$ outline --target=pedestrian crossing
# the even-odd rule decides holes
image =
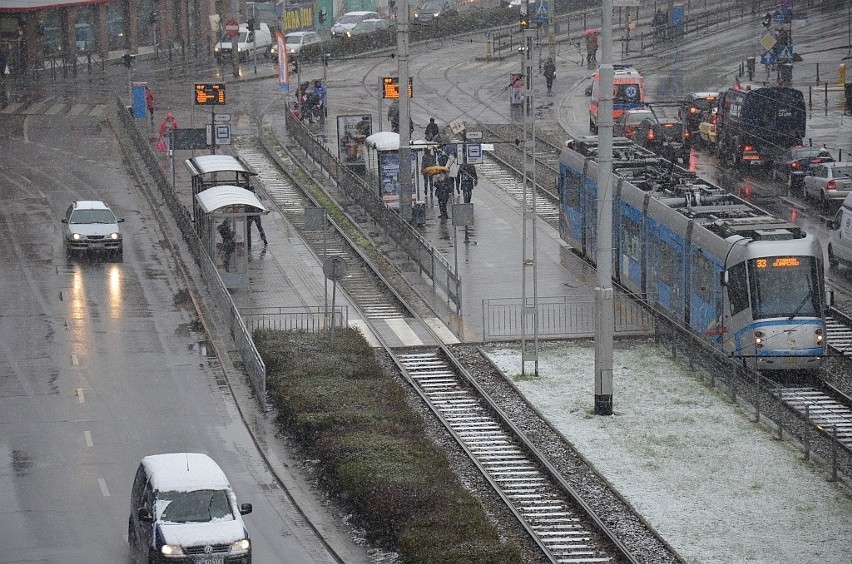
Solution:
[[[14,101],[4,104],[0,104],[0,115],[40,115],[55,116],[59,115],[76,116],[102,117],[106,116],[108,104],[87,103],[73,103],[48,99],[43,100],[36,100]]]

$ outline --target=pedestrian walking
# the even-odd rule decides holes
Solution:
[[[421,163],[421,173],[423,174],[424,182],[424,197],[428,195],[434,202],[434,183],[433,174],[427,171],[428,168],[437,165],[437,160],[432,149],[428,148],[424,151]]]
[[[247,232],[247,247],[250,252],[252,244],[251,227],[252,223],[256,224],[258,232],[264,245],[264,249],[267,247],[268,243],[262,224],[260,214],[253,214],[246,216],[248,217]],[[248,186],[248,190],[255,194],[254,185],[250,183]]]
[[[475,165],[469,163],[465,163],[460,166],[459,173],[461,189],[464,203],[470,203],[473,189],[478,183],[478,178]]]
[[[226,272],[230,272],[231,259],[236,248],[235,234],[231,224],[231,220],[226,217],[217,229],[221,237],[220,254]]]
[[[447,166],[449,170],[448,172],[451,183],[452,188],[456,193],[460,193],[459,176],[459,167],[458,158],[455,153],[450,153],[446,167]]]
[[[586,35],[587,62],[589,68],[593,68],[596,63],[596,52],[598,48],[598,37],[596,32]]]
[[[178,128],[178,125],[175,117],[173,113],[167,112],[159,128],[159,139],[157,145],[158,150],[161,152],[168,152],[170,149],[171,135],[171,131]]]
[[[154,121],[155,101],[153,92],[146,84],[144,88],[147,109],[149,113],[151,125],[153,130]]]
[[[546,79],[547,92],[551,95],[553,82],[556,75],[556,67],[554,62],[552,58],[547,58],[544,64],[543,73]]]
[[[435,121],[435,117],[431,117],[429,123],[426,127],[424,132],[425,140],[428,141],[433,141],[439,134],[439,129]]]
[[[447,211],[447,206],[453,191],[453,186],[452,181],[446,173],[440,173],[435,181],[435,193],[438,200],[440,213],[439,217],[441,220],[445,220],[449,218]]]

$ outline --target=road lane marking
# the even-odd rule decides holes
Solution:
[[[387,319],[386,323],[390,329],[394,332],[403,344],[407,346],[422,346],[423,342],[410,327],[405,319]]]
[[[98,478],[98,482],[103,496],[106,497],[110,497],[110,494],[105,481],[103,478]]]
[[[68,113],[69,115],[76,116],[80,115],[88,106],[89,105],[83,104],[74,104],[71,109]]]
[[[76,354],[72,354],[71,357],[72,366],[79,366],[79,362],[78,358]]]
[[[88,447],[92,447],[93,446],[93,442],[91,434],[91,432],[87,430],[88,431],[84,431],[84,435],[86,443]]]
[[[84,393],[82,388],[76,390],[76,394],[78,397],[78,402],[82,404],[83,403],[85,403],[85,398]]]

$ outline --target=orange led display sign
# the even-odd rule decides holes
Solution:
[[[766,258],[760,258],[755,261],[757,268],[762,269],[769,267],[770,268],[775,268],[796,267],[800,266],[800,259],[796,257],[776,257],[770,260]]]
[[[226,105],[225,84],[215,83],[195,83],[194,98],[196,105]]]
[[[388,99],[399,99],[400,95],[399,88],[399,77],[382,77],[382,88],[383,98]],[[408,89],[408,94],[409,98],[413,98],[413,87],[412,78],[409,76]]]

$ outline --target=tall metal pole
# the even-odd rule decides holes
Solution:
[[[600,415],[613,415],[612,395],[613,349],[613,291],[611,279],[612,271],[612,224],[613,220],[612,205],[613,115],[614,68],[612,62],[612,0],[603,0],[602,7],[601,45],[602,53],[600,72],[599,142],[598,153],[597,204],[598,223],[596,256],[597,270],[597,286],[595,292],[596,313],[595,364],[595,414]]]
[[[404,221],[410,221],[412,216],[411,201],[411,164],[410,131],[409,127],[410,119],[408,86],[409,78],[408,58],[409,48],[409,5],[407,0],[401,0],[398,5],[397,12],[397,18],[398,32],[397,36],[399,87],[399,158],[400,214]]]
[[[524,82],[523,94],[524,98],[524,117],[523,121],[524,143],[522,216],[522,340],[521,344],[522,354],[522,375],[527,362],[534,362],[534,375],[538,375],[539,361],[537,285],[536,204],[535,163],[535,121],[532,77],[533,73],[533,40],[531,31],[528,26],[523,29],[522,73]],[[526,19],[529,15],[532,7],[526,2],[522,2],[520,8],[522,17]],[[527,335],[531,331],[533,339],[532,346],[527,341]]]
[[[238,33],[232,37],[232,44],[231,48],[233,77],[239,77],[239,54],[238,49],[239,33]],[[231,0],[232,13],[232,17],[235,21],[240,22],[239,13],[239,5],[238,0]]]

